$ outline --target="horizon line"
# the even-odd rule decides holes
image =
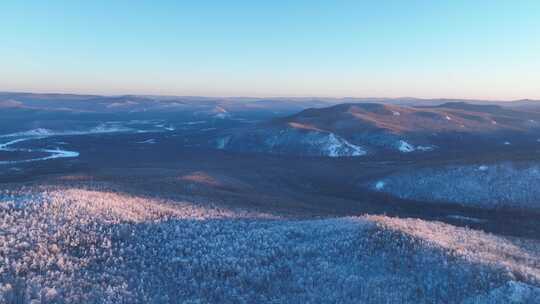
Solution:
[[[273,98],[280,99],[360,99],[372,99],[395,100],[405,99],[420,100],[452,100],[475,101],[504,102],[531,101],[535,101],[540,102],[540,99],[529,98],[511,99],[474,98],[466,97],[462,98],[448,97],[424,97],[402,96],[397,97],[381,96],[369,96],[365,97],[355,96],[320,96],[298,95],[268,95],[264,96],[246,95],[185,95],[163,94],[136,94],[132,93],[112,94],[93,93],[71,92],[36,91],[0,90],[0,94],[13,94],[58,95],[94,96],[105,97],[139,96],[142,97],[165,97],[188,98],[205,98],[244,99],[269,99]]]

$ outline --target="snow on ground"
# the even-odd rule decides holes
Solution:
[[[308,132],[298,137],[290,137],[291,133],[295,134],[296,131],[286,131],[277,138],[274,138],[273,141],[267,141],[272,147],[279,146],[285,147],[290,146],[292,142],[296,140],[301,151],[303,149],[305,154],[317,156],[340,157],[353,157],[366,155],[367,153],[362,147],[352,144],[345,139],[333,133],[321,132]]]
[[[116,133],[131,132],[136,131],[132,128],[126,127],[121,124],[112,123],[103,123],[87,131],[77,131],[69,132],[71,131],[66,132],[68,136],[69,135],[77,135],[82,134],[80,135],[89,134],[93,134],[112,133]]]
[[[403,140],[400,140],[398,143],[398,149],[400,152],[407,153],[415,151],[415,147]]]
[[[173,131],[176,129],[171,125],[166,125],[163,123],[160,123],[153,125],[158,128],[164,129],[168,131]]]
[[[426,152],[435,150],[434,149],[434,147],[432,146],[416,146],[416,148],[415,149],[419,151]]]
[[[219,119],[223,119],[230,118],[232,115],[224,108],[220,106],[218,106],[214,108],[213,112],[215,112],[214,118]]]
[[[362,147],[352,143],[340,136],[330,132],[309,130],[284,129],[258,130],[249,136],[241,136],[237,137],[233,136],[222,137],[216,140],[215,144],[218,149],[225,149],[245,151],[312,156],[343,157],[354,157],[366,155],[367,151]]]
[[[346,140],[340,137],[339,137],[332,133],[327,135],[327,142],[322,142],[322,150],[324,154],[331,157],[350,156],[361,156],[366,154],[365,150],[359,146],[351,144]]]
[[[216,142],[216,148],[219,149],[225,149],[231,138],[230,136],[226,136],[226,137],[219,138]]]
[[[135,143],[142,144],[156,144],[156,140],[154,139],[148,139],[146,140],[137,142]]]
[[[214,115],[214,118],[220,119],[224,119],[229,117],[232,116],[228,113],[218,113]]]
[[[203,124],[207,122],[208,121],[192,121],[183,123],[185,125],[192,125]]]
[[[457,303],[468,300],[488,304],[493,294],[511,297],[518,293],[531,298],[539,284],[539,244],[533,241],[502,238],[481,232],[436,222],[375,216],[368,216],[310,220],[279,219],[269,215],[208,205],[127,194],[108,184],[95,183],[62,187],[30,186],[0,192],[0,303],[165,303]]]
[[[421,145],[415,146],[411,144],[404,140],[399,140],[397,143],[397,147],[400,152],[404,153],[408,153],[417,151],[426,152],[432,151],[436,148],[434,146],[426,145],[425,146]]]

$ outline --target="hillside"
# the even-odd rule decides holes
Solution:
[[[512,299],[520,303],[536,303],[539,296],[540,273],[538,269],[539,243],[534,240],[501,237],[437,222],[376,216],[296,220],[237,210],[233,212],[212,205],[131,195],[121,192],[113,184],[96,183],[56,187],[33,185],[1,192],[0,197],[0,252],[5,262],[0,273],[0,302],[25,303],[35,300],[50,303],[116,303],[123,300],[132,303],[206,302],[227,303],[252,302],[303,303],[307,302],[372,303],[458,303],[464,301],[487,304],[493,295],[499,300]]]
[[[371,183],[368,187],[403,199],[412,199],[421,201],[426,204],[449,203],[486,208],[514,208],[524,210],[540,211],[540,190],[537,186],[540,182],[540,167],[537,161],[532,162],[509,162],[489,164],[485,163],[480,165],[458,165],[429,168],[420,168],[412,172],[406,171],[388,176]]]
[[[507,108],[496,105],[482,105],[459,102],[452,102],[434,106],[403,106],[377,103],[341,104],[325,108],[307,109],[293,115],[257,125],[248,129],[239,129],[224,135],[218,140],[218,148],[241,151],[323,156],[360,156],[371,153],[386,152],[427,152],[477,139],[492,140],[492,144],[497,146],[506,145],[510,138],[517,137],[533,143],[540,137],[540,113]]]

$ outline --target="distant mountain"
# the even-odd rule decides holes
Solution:
[[[114,96],[64,94],[43,94],[8,92],[0,92],[0,135],[43,128],[60,132],[90,129],[105,123],[159,120],[168,129],[182,128],[184,123],[210,122],[215,129],[226,129],[211,143],[217,148],[240,151],[339,157],[344,156],[359,156],[385,152],[407,153],[433,151],[448,145],[458,146],[465,144],[465,140],[473,141],[511,132],[523,134],[536,130],[540,121],[540,102],[532,100],[505,102],[474,100],[400,98],[290,98],[220,97],[130,95]],[[493,142],[512,142],[505,138],[495,138]]]
[[[283,99],[239,98],[188,97],[166,96],[146,96],[134,95],[112,96],[61,94],[43,94],[0,92],[0,134],[4,134],[24,131],[41,128],[59,131],[86,129],[103,123],[121,121],[150,120],[161,120],[166,122],[180,124],[191,121],[220,121],[220,124],[259,121],[289,115],[307,108],[324,107],[333,104],[328,102],[315,99],[303,99],[295,100]]]
[[[373,131],[380,131],[395,134],[448,131],[463,132],[488,132],[500,130],[529,130],[539,117],[539,115],[505,108],[497,105],[478,105],[461,102],[453,102],[436,106],[414,107],[373,103],[351,104],[343,104],[321,109],[308,109],[296,114],[274,122],[279,125],[287,124],[291,128],[317,129],[326,130],[348,136],[352,136],[358,132]]]
[[[512,144],[506,139],[521,135],[536,143],[540,129],[540,113],[518,110],[498,105],[473,104],[462,102],[447,102],[436,106],[405,106],[376,103],[347,103],[319,109],[307,109],[293,115],[257,125],[255,128],[241,129],[221,135],[216,144],[218,148],[240,151],[338,157],[339,156],[359,156],[371,153],[386,152],[406,153],[417,152],[425,153],[476,138],[496,140],[493,144]]]
[[[0,108],[13,108],[46,111],[54,111],[88,113],[125,113],[148,112],[170,112],[197,111],[202,114],[206,112],[214,114],[229,112],[244,112],[271,111],[290,114],[306,108],[328,106],[334,102],[310,98],[291,99],[269,98],[224,98],[180,96],[149,96],[133,95],[111,96],[63,94],[44,94],[0,92]]]
[[[316,97],[283,97],[269,98],[247,97],[214,97],[180,96],[132,95],[109,96],[47,93],[4,92],[0,92],[0,108],[20,108],[47,111],[63,111],[101,113],[160,112],[195,110],[213,112],[217,106],[229,112],[254,112],[259,111],[276,112],[290,114],[309,108],[319,108],[339,104],[375,103],[408,106],[435,106],[444,104],[463,103],[478,105],[499,105],[505,107],[523,107],[540,109],[540,101],[530,100],[521,100],[504,102],[489,100],[432,99],[425,99],[408,97],[398,98],[356,98],[352,97],[338,98]]]

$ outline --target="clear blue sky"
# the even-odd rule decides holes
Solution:
[[[293,1],[75,1],[6,1],[0,2],[0,90],[121,94],[125,93],[222,96],[390,96],[487,98],[498,99],[540,98],[540,1],[405,1]]]

